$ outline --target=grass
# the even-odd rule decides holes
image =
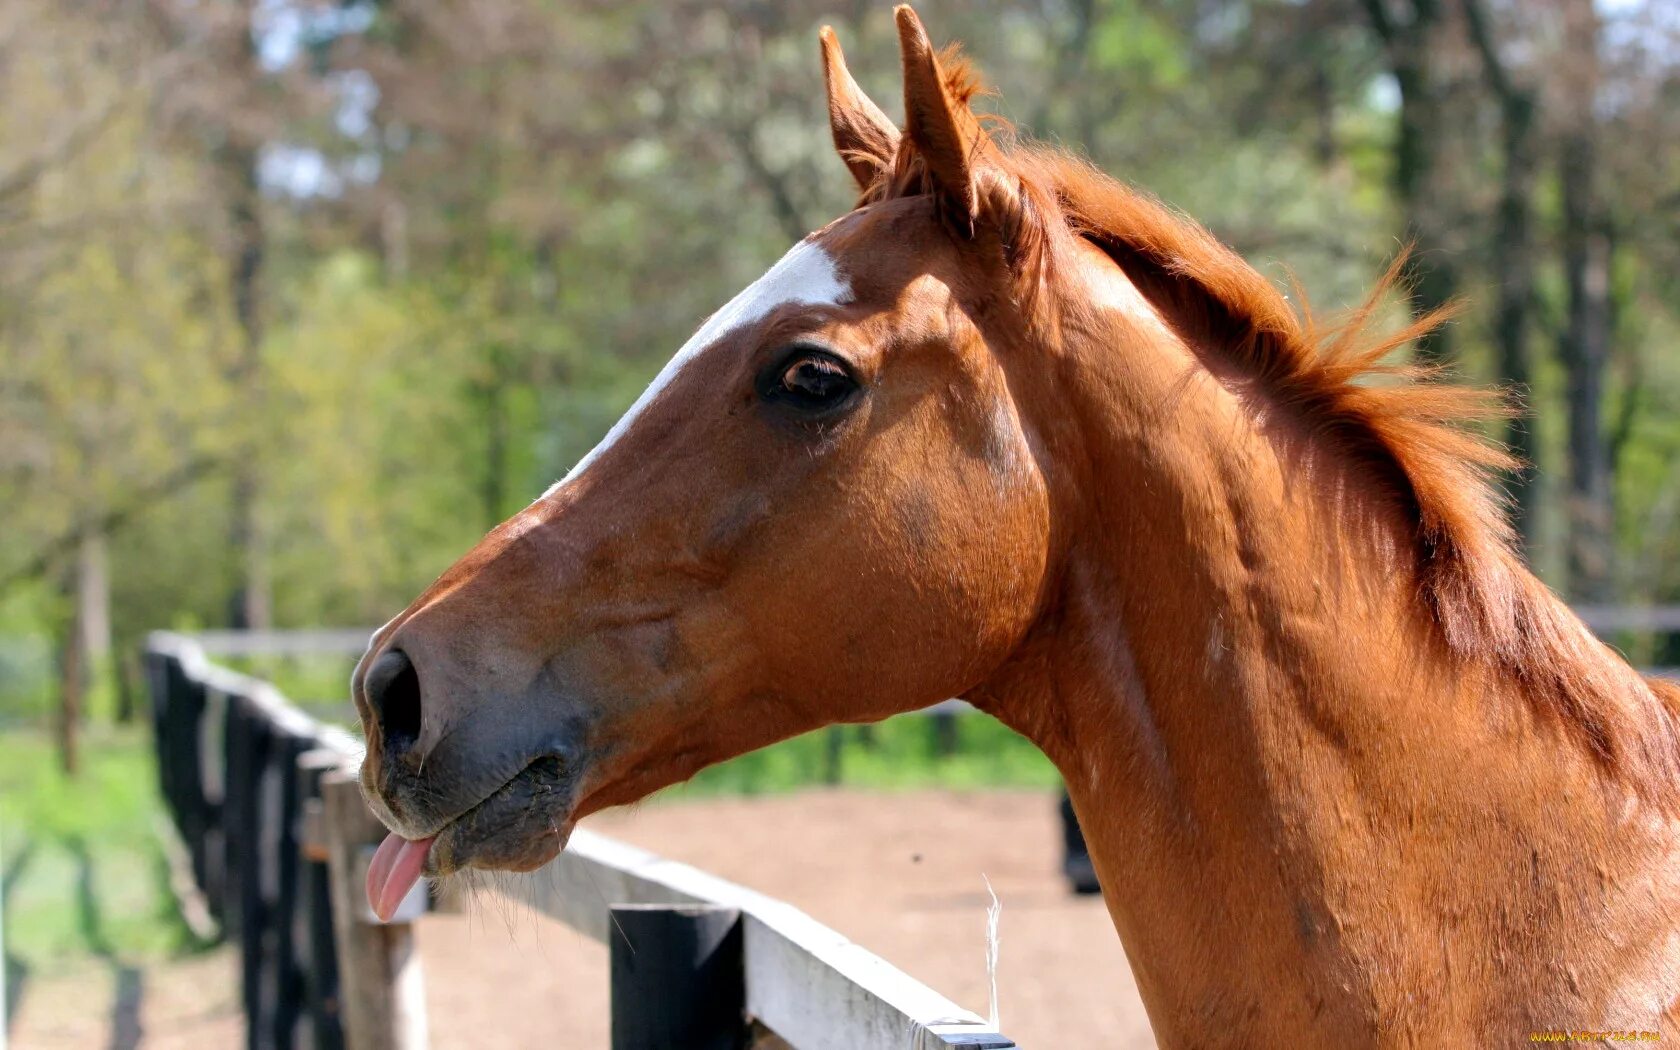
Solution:
[[[143,726],[91,729],[85,734],[81,775],[73,780],[61,774],[50,738],[40,730],[16,729],[0,732],[0,866],[4,873],[5,950],[9,967],[52,974],[86,962],[90,956],[114,962],[160,959],[199,947],[179,916],[168,886],[167,866],[155,831],[161,811],[148,736]]]

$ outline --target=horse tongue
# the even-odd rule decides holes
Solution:
[[[378,847],[368,869],[366,887],[367,899],[371,909],[383,921],[388,921],[412,887],[417,883],[423,871],[425,861],[434,837],[409,841],[392,832]]]

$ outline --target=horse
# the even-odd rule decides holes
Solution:
[[[702,325],[600,443],[536,501],[490,532],[374,638],[352,681],[368,747],[360,778],[369,804],[392,831],[369,871],[370,903],[386,914],[418,879],[472,869],[531,870],[557,855],[581,816],[639,799],[719,761],[828,724],[868,722],[958,695],[1033,740],[1063,773],[1145,1005],[1162,1046],[1506,1045],[1555,1032],[1651,1033],[1680,1020],[1680,690],[1636,674],[1524,566],[1495,493],[1507,456],[1477,430],[1501,400],[1405,363],[1404,347],[1442,317],[1381,331],[1396,270],[1342,324],[1321,324],[1193,221],[1064,152],[1028,143],[972,107],[980,83],[957,50],[936,51],[914,12],[897,8],[905,120],[898,126],[857,86],[831,29],[820,33],[830,132],[860,192],[855,208],[813,233]]]

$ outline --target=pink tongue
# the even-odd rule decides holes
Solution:
[[[369,865],[366,888],[368,903],[376,915],[383,921],[388,921],[410,890],[419,881],[433,837],[409,841],[392,832],[379,846]]]

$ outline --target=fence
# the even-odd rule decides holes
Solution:
[[[361,749],[353,736],[299,712],[267,683],[213,664],[196,638],[160,632],[149,639],[146,652],[161,787],[177,841],[184,904],[239,945],[242,996],[250,1050],[295,1047],[416,1050],[426,1044],[423,981],[410,923],[426,905],[422,890],[399,910],[399,922],[379,925],[360,900],[367,861],[383,830],[363,804],[353,775]],[[580,828],[557,860],[532,876],[494,875],[487,884],[609,946],[614,1048],[790,1046],[803,1050],[925,1050],[942,1046],[997,1050],[1016,1046],[980,1019],[788,904]],[[220,653],[240,652],[239,639],[220,633],[209,641]]]
[[[321,779],[331,770],[354,762],[359,746],[346,732],[316,722],[289,705],[270,685],[211,664],[195,641],[182,636],[155,634],[148,640],[146,659],[160,787],[179,844],[177,869],[191,874],[176,884],[190,922],[215,928],[239,945],[242,1001],[247,1021],[247,1045],[253,1048],[307,1046],[328,1050],[344,1046],[329,871],[301,848],[302,830],[321,802]]]

